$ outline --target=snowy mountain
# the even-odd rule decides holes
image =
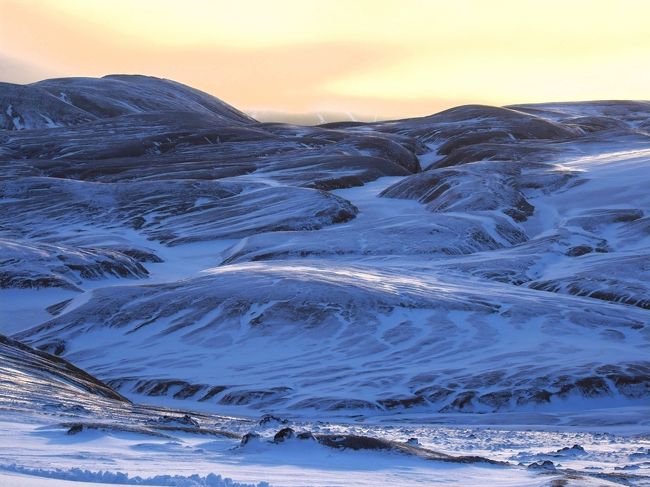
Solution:
[[[71,78],[51,79],[27,85],[18,85],[7,83],[0,83],[0,106],[6,107],[0,115],[0,128],[14,130],[61,127],[80,124],[91,121],[124,115],[163,111],[190,112],[208,115],[231,124],[247,124],[253,122],[248,116],[210,95],[173,81],[143,76],[121,75],[110,75],[98,80],[91,78]]]
[[[463,106],[423,118],[371,123],[343,122],[307,127],[256,121],[211,96],[170,81],[138,76],[110,76],[99,78],[49,80],[25,86],[0,85],[0,112],[6,115],[0,133],[0,287],[0,297],[7,303],[0,330],[27,344],[67,359],[130,398],[222,411],[342,414],[542,412],[645,405],[650,395],[650,195],[650,102],[562,103],[505,107]]]

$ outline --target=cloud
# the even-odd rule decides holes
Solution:
[[[602,2],[550,0],[542,10],[520,0],[436,2],[424,0],[377,0],[302,2],[298,0],[233,2],[226,0],[184,0],[183,4],[169,0],[109,1],[61,0],[0,0],[0,54],[20,62],[4,63],[2,75],[5,79],[34,81],[45,76],[98,76],[116,72],[146,74],[174,79],[209,92],[241,108],[299,112],[315,110],[351,111],[389,117],[426,114],[459,103],[473,102],[493,104],[574,99],[647,97],[650,67],[644,60],[650,47],[650,34],[645,23],[650,11],[647,1],[621,0],[620,6]]]
[[[56,70],[49,67],[16,59],[0,53],[0,71],[3,77],[2,81],[21,84],[28,83],[58,74]]]
[[[221,45],[183,45],[173,47],[147,42],[112,31],[107,27],[87,23],[54,10],[38,9],[32,5],[9,3],[2,6],[10,13],[11,21],[3,20],[1,50],[7,49],[28,59],[47,59],[56,74],[96,76],[117,72],[124,73],[139,73],[171,78],[210,92],[239,106],[305,110],[325,92],[323,86],[334,80],[359,74],[373,68],[397,62],[403,54],[403,49],[396,45],[329,42],[269,46],[265,47],[244,47]],[[25,70],[9,64],[3,75],[14,80],[29,78],[29,74],[40,77],[42,70]]]

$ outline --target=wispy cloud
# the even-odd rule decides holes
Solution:
[[[385,116],[423,115],[464,101],[500,104],[531,101],[601,98],[649,98],[650,79],[650,32],[646,26],[650,5],[646,1],[624,0],[619,3],[549,0],[542,9],[537,2],[460,0],[456,2],[412,0],[337,0],[313,2],[282,0],[271,2],[252,0],[240,2],[196,0],[85,1],[77,0],[0,0],[0,51],[3,80],[20,82],[47,76],[70,75],[96,76],[116,72],[141,73],[176,79],[212,93],[244,109],[267,109],[297,112],[316,109],[345,110]]]

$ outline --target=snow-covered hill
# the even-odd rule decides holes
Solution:
[[[1,85],[0,106],[7,117],[0,133],[0,282],[6,305],[0,331],[19,331],[18,339],[70,360],[129,397],[222,411],[282,411],[293,414],[354,414],[553,411],[643,405],[650,396],[650,195],[650,105],[646,102],[604,102],[497,107],[463,106],[423,118],[373,123],[343,122],[307,127],[255,121],[211,96],[169,81],[137,76],[111,76],[100,79],[49,80],[26,86]]]
[[[247,124],[253,122],[249,117],[218,99],[205,93],[173,81],[144,76],[122,75],[111,75],[100,79],[88,78],[70,78],[52,79],[26,85],[18,85],[7,83],[0,83],[0,106],[4,108],[0,116],[0,128],[14,130],[61,127],[75,125],[94,120],[124,115],[168,111],[209,114],[217,120],[231,124]]]
[[[307,485],[322,486],[370,485],[375,486],[452,483],[474,486],[505,484],[513,486],[547,486],[549,481],[566,485],[645,485],[649,451],[644,433],[650,426],[643,418],[643,408],[626,408],[611,418],[605,410],[597,411],[599,419],[611,432],[613,418],[620,433],[554,432],[529,424],[526,431],[497,430],[478,426],[442,426],[406,421],[396,425],[294,421],[267,415],[258,420],[143,406],[128,401],[101,382],[62,359],[28,347],[12,339],[0,335],[0,484],[9,486],[144,485],[198,487],[268,487],[267,479],[273,485],[291,487]],[[529,417],[528,421],[557,421],[573,428],[589,418],[584,413],[576,415]],[[634,435],[627,431],[623,421],[634,421]]]
[[[129,402],[101,382],[63,359],[31,348],[0,334],[0,393],[0,404],[3,408],[9,406],[16,409],[39,409],[45,407],[65,410],[84,405],[98,408],[110,405],[121,405]]]

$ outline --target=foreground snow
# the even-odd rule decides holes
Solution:
[[[256,417],[223,416],[208,412],[190,412],[130,402],[88,374],[57,357],[30,348],[4,337],[0,343],[0,479],[7,485],[29,485],[44,477],[43,485],[67,485],[67,481],[135,485],[217,486],[243,483],[287,486],[308,485],[399,485],[451,483],[466,485],[547,485],[550,480],[575,482],[579,485],[607,485],[608,480],[621,481],[629,485],[644,485],[650,473],[650,421],[647,407],[609,408],[599,410],[548,414],[534,413],[484,414],[398,414],[359,418],[328,418],[320,413],[310,420],[272,416]]]
[[[327,423],[290,423],[296,431],[309,430],[319,434],[356,434],[403,441],[416,436],[422,446],[453,454],[485,455],[508,464],[498,465],[436,462],[387,451],[333,450],[312,441],[295,439],[277,444],[270,441],[281,425],[259,426],[249,421],[229,420],[231,428],[240,432],[258,431],[262,437],[241,447],[238,439],[211,434],[166,430],[163,435],[120,431],[121,422],[105,422],[101,430],[91,429],[72,435],[53,416],[4,413],[0,428],[0,479],[7,485],[23,485],[23,478],[50,478],[52,485],[65,485],[64,480],[135,485],[213,486],[268,483],[275,486],[434,485],[448,483],[471,486],[500,485],[522,486],[549,485],[552,480],[566,479],[572,485],[615,485],[622,481],[630,485],[647,485],[649,478],[650,438],[647,434],[616,434],[616,426],[599,432],[526,430],[477,427],[448,427],[422,424],[398,423],[383,425]],[[553,461],[557,470],[548,471],[525,468],[531,464],[545,460]],[[200,416],[201,424],[223,422],[218,418]],[[235,479],[232,483],[217,476]]]

